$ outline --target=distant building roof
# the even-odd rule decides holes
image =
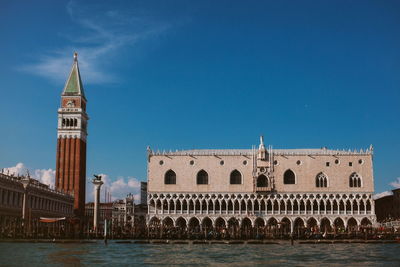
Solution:
[[[374,198],[374,200],[382,199],[384,198],[393,197],[394,193],[400,190],[400,188],[395,188],[390,191],[386,191],[381,193],[375,194],[373,198]]]

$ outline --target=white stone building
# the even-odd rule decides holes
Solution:
[[[133,227],[134,223],[134,212],[135,208],[134,199],[133,195],[130,193],[123,199],[114,201],[113,205],[112,218],[113,227],[125,227],[129,224],[132,228]]]
[[[373,151],[372,144],[369,149],[356,151],[333,150],[325,148],[317,149],[278,149],[266,148],[261,136],[259,148],[246,149],[204,150],[187,150],[171,152],[156,152],[148,148],[148,223],[166,226],[178,226],[189,229],[201,228],[238,227],[249,226],[254,227],[283,225],[292,233],[296,227],[330,229],[334,226],[343,229],[373,224],[376,220],[372,196],[374,191],[373,166]]]

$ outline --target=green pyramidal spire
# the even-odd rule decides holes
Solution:
[[[81,96],[86,99],[85,96],[83,87],[80,75],[78,64],[77,53],[74,53],[74,60],[70,74],[63,91],[63,96]]]

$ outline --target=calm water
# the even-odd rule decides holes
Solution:
[[[140,244],[121,244],[110,242],[107,247],[103,243],[93,244],[55,244],[21,243],[0,243],[0,266],[39,266],[44,264],[56,266],[65,265],[117,265],[170,266],[174,265],[189,266],[199,266],[203,265],[218,266],[228,265],[233,266],[263,266],[267,265],[278,266],[286,265],[297,266],[315,266],[319,265],[334,266],[400,266],[400,244],[326,244],[312,245],[306,244],[291,246],[287,244],[281,245],[222,245],[218,244],[206,245],[184,245],[172,244],[162,245]]]

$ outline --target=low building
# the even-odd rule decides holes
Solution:
[[[134,198],[132,194],[128,194],[126,198],[119,200],[115,201],[113,204],[112,219],[113,227],[118,227],[122,228],[128,226],[133,227],[134,220],[133,219],[135,205],[134,204]]]
[[[73,216],[73,209],[74,199],[72,195],[68,194],[49,188],[49,186],[27,176],[17,176],[0,173],[0,227],[3,236],[13,236],[24,233],[39,234],[46,225],[39,221],[41,217],[52,218],[69,218]],[[24,207],[24,197],[25,199],[25,210]]]
[[[148,206],[145,202],[145,204],[140,203],[142,204],[139,204],[135,205],[134,216],[134,236],[138,238],[147,236],[147,230],[146,221],[148,210]]]
[[[140,198],[141,196],[140,204],[147,204],[147,182],[141,182],[140,185]]]
[[[112,216],[113,212],[113,204],[115,203],[110,202],[108,203],[99,203],[99,230],[103,232],[104,222],[106,220],[111,221]],[[87,233],[91,232],[93,230],[94,214],[94,202],[90,202],[85,204],[85,230],[83,230]]]
[[[100,231],[104,231],[104,220],[107,219],[110,223],[109,225],[111,234],[116,235],[132,236],[139,232],[144,232],[147,212],[147,204],[135,204],[133,194],[128,194],[124,199],[120,199],[112,202],[99,204],[100,211],[99,226]],[[85,210],[86,232],[88,233],[92,232],[93,226],[94,206],[94,202],[86,203]]]
[[[376,211],[377,221],[381,223],[394,221],[399,220],[400,220],[400,188],[392,190],[393,194],[379,198],[375,200]]]

